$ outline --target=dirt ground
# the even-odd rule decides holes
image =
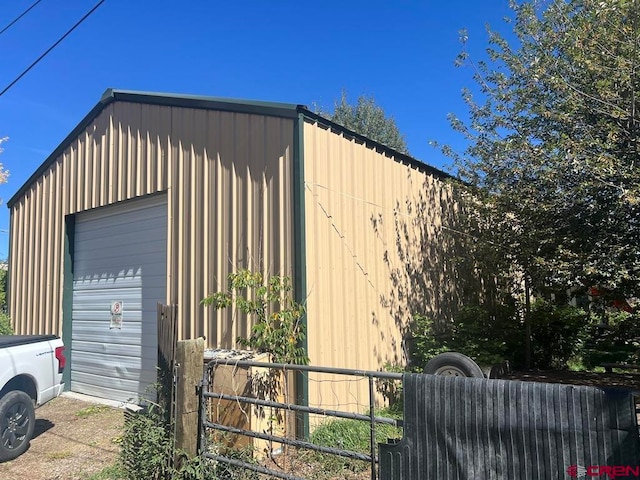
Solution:
[[[49,402],[36,410],[36,420],[34,436],[26,453],[12,461],[0,464],[0,479],[61,480],[75,480],[86,479],[114,462],[119,452],[118,439],[120,435],[124,417],[122,410],[64,397],[60,397]]]

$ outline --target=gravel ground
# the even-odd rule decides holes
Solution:
[[[36,410],[36,422],[34,436],[26,453],[12,461],[0,464],[0,479],[59,480],[74,480],[87,479],[115,461],[119,451],[118,439],[120,435],[124,418],[122,410],[65,397],[60,397],[49,402]]]

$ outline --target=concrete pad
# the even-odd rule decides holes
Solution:
[[[109,406],[115,408],[136,412],[141,410],[143,408],[140,406],[135,404],[107,399],[97,397],[70,391],[66,391],[61,394],[61,396],[86,402],[91,403]]]

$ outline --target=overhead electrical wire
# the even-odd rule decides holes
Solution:
[[[1,35],[17,22],[32,9],[39,3],[42,1],[38,0],[35,2],[17,17],[1,30],[0,31],[0,35]]]
[[[0,92],[0,97],[5,93],[23,77],[37,64],[49,53],[56,47],[71,33],[93,13],[105,0],[101,0],[89,11],[75,24],[63,35],[50,47],[41,55],[15,79],[6,87]]]

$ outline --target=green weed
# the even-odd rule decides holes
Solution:
[[[110,407],[103,405],[92,405],[82,409],[78,411],[75,415],[80,418],[85,418],[102,413],[103,412],[110,410]]]

